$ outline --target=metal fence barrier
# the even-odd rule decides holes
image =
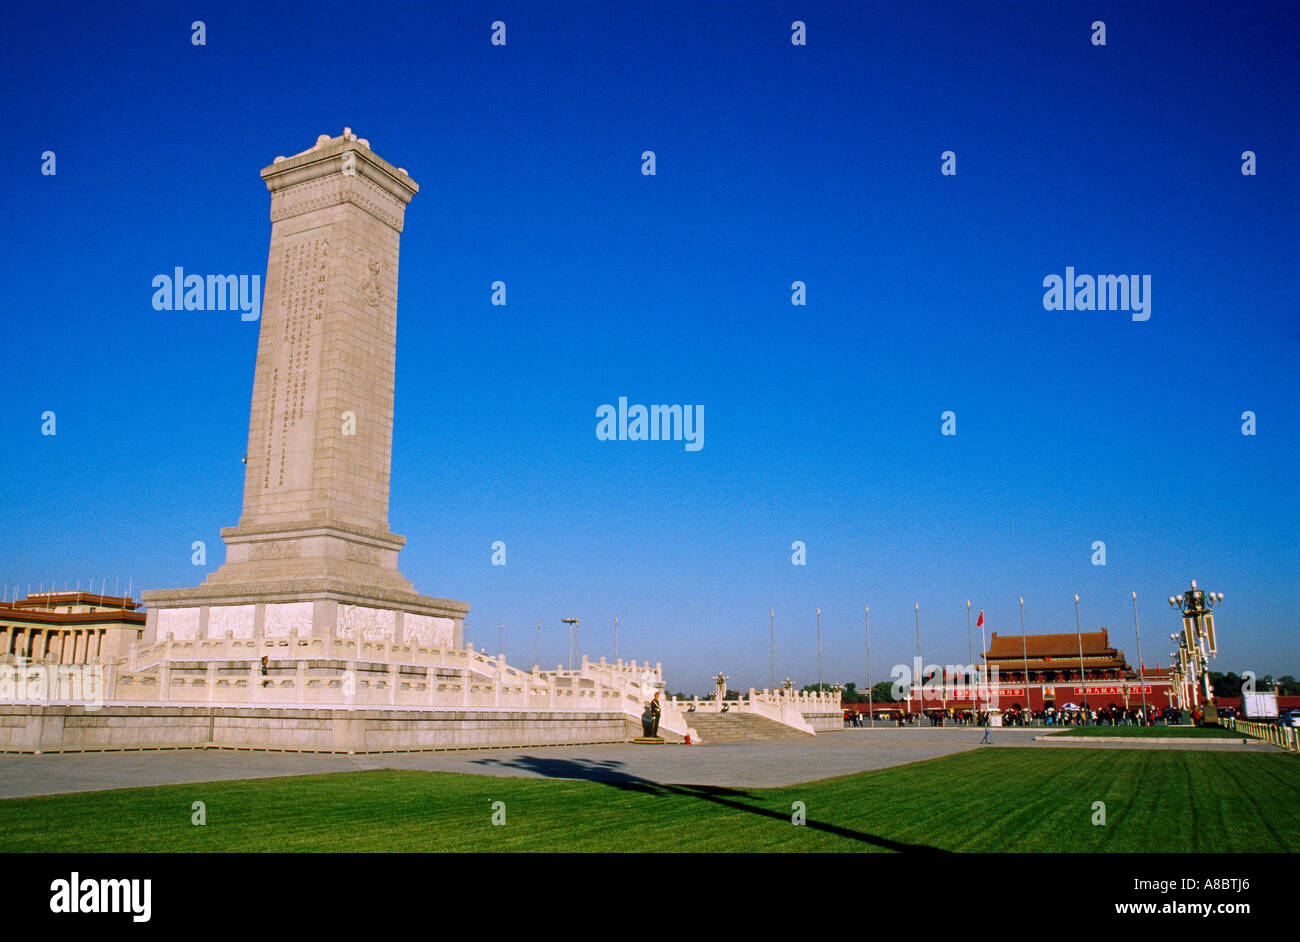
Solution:
[[[1240,731],[1269,743],[1280,747],[1287,751],[1300,753],[1300,730],[1291,727],[1253,722],[1234,718],[1226,720],[1226,725],[1235,731]]]

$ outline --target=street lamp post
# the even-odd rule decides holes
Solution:
[[[1206,592],[1198,587],[1194,578],[1185,593],[1169,599],[1170,606],[1179,611],[1183,619],[1185,643],[1191,657],[1191,663],[1198,692],[1208,702],[1213,696],[1209,673],[1209,658],[1217,656],[1217,641],[1212,609],[1223,601],[1223,592]]]
[[[574,653],[576,644],[576,631],[577,627],[580,622],[579,618],[570,617],[561,619],[562,623],[569,625],[570,634],[569,671],[573,670]]]
[[[1083,701],[1082,706],[1085,713],[1088,711],[1088,704],[1082,645],[1081,640],[1081,625],[1079,615],[1079,596],[1075,593],[1074,598],[1076,613],[1076,629],[1079,648],[1079,655],[1080,677],[1082,696]]]
[[[968,663],[973,666],[974,665],[973,656],[973,635],[971,623],[971,600],[966,601],[968,628]]]
[[[966,662],[975,668],[975,636],[971,629],[971,600],[966,598],[966,655],[970,660]]]
[[[864,606],[864,618],[866,634],[867,681],[869,710],[868,712],[869,724],[874,729],[874,707],[871,677],[870,640],[869,623],[869,606]]]
[[[1025,630],[1024,609],[1024,602],[1023,597],[1019,597],[1020,616],[1022,631],[1022,647],[1023,675],[1025,695],[1025,709],[1030,714],[1031,720],[1033,712],[1029,694],[1029,678],[1027,660],[1027,642]]]
[[[817,620],[817,642],[818,664],[818,689],[819,695],[822,691],[822,652],[820,622],[820,608],[816,608]]]
[[[775,654],[774,631],[774,610],[770,610],[770,644],[771,666],[771,689],[776,691],[775,670]]]
[[[1144,677],[1145,671],[1142,658],[1141,650],[1140,629],[1138,620],[1137,597],[1135,590],[1131,594],[1133,604],[1136,640],[1137,640],[1137,650],[1139,661],[1139,685],[1142,697],[1143,725],[1145,725],[1147,717],[1147,704],[1145,694],[1145,681]]]
[[[913,686],[922,679],[923,665],[919,636],[919,603],[914,603],[915,630],[916,642],[916,677],[913,678]],[[924,706],[924,687],[922,682],[921,689],[921,705]],[[910,713],[911,692],[909,690],[909,711]]]
[[[968,628],[968,668],[975,669],[973,657],[973,636],[971,622],[971,600],[966,600]],[[976,705],[978,691],[972,697],[972,704]],[[986,694],[987,692],[987,672],[985,669],[985,679],[984,686]],[[975,677],[978,684],[978,670]],[[970,679],[969,674],[967,674],[967,683]]]
[[[619,658],[619,641],[618,624],[619,620],[617,615],[614,620],[615,646],[615,661],[617,662]]]
[[[537,637],[536,660],[536,664],[539,669],[541,660],[540,655],[540,644],[541,624],[539,619],[537,622]]]

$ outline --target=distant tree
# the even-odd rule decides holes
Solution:
[[[1243,679],[1234,672],[1223,673],[1219,672],[1211,672],[1210,677],[1212,686],[1216,696],[1236,698],[1241,696]]]
[[[875,702],[891,703],[896,702],[892,692],[892,681],[881,681],[872,686],[872,697]]]
[[[1300,682],[1292,675],[1283,675],[1275,679],[1270,673],[1255,678],[1255,689],[1260,692],[1275,692],[1281,696],[1291,696],[1300,695]],[[1216,696],[1235,698],[1242,696],[1242,689],[1246,680],[1235,672],[1224,673],[1212,671],[1210,675],[1211,683]]]
[[[848,682],[843,684],[840,693],[842,703],[863,703],[867,702],[867,698],[866,694],[857,690],[855,682]]]

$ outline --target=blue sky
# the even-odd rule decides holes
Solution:
[[[1223,593],[1218,669],[1298,674],[1300,615],[1286,596],[1300,579],[1297,269],[1297,7],[1293,4],[1140,4],[606,3],[462,3],[368,8],[353,4],[57,5],[6,10],[5,109],[11,142],[8,343],[0,585],[130,580],[138,589],[195,585],[224,559],[218,529],[238,522],[257,327],[232,312],[154,312],[150,279],[172,271],[265,274],[270,226],[260,168],[348,126],[420,183],[402,235],[391,527],[409,539],[400,566],[421,592],[470,602],[470,638],[495,650],[501,620],[509,659],[530,666],[540,618],[545,665],[568,659],[563,615],[582,617],[582,649],[612,657],[617,614],[621,655],[663,661],[670,688],[703,690],[719,668],[740,688],[769,683],[769,610],[776,609],[776,674],[816,681],[816,607],[821,606],[824,679],[864,683],[863,605],[872,606],[872,678],[912,655],[915,602],[927,661],[965,660],[965,599],[985,609],[989,630],[1016,632],[1022,594],[1030,631],[1073,631],[1077,591],[1085,630],[1105,625],[1135,663],[1130,591],[1138,591],[1146,664],[1165,663],[1177,621],[1164,600],[1193,579]],[[1066,270],[1152,275],[1151,320],[1115,311],[1044,311],[1042,279]],[[618,400],[704,405],[705,444],[597,441],[595,409]],[[208,566],[190,565],[192,541],[207,541]],[[807,47],[790,45],[792,20],[807,22]],[[790,305],[792,281],[807,282],[807,307]],[[489,305],[495,280],[508,283],[508,306]],[[495,19],[507,22],[507,46],[488,42]],[[192,20],[205,20],[207,46],[190,44]],[[1257,153],[1258,175],[1241,175],[1242,151]],[[1093,20],[1106,21],[1107,46],[1091,45]],[[943,151],[956,152],[957,176],[940,175]],[[46,409],[57,413],[57,436],[39,434]],[[657,153],[657,175],[639,173],[645,149]],[[507,566],[490,565],[495,540],[507,543]],[[793,541],[807,544],[807,566],[791,565]],[[1245,410],[1257,414],[1257,435],[1240,434]],[[40,174],[45,150],[56,152],[57,175]],[[940,435],[945,410],[956,413],[957,435]],[[1094,540],[1106,542],[1106,566],[1092,565]]]

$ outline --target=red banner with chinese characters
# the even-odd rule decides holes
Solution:
[[[1087,686],[1086,695],[1093,696],[1118,695],[1122,696],[1126,693],[1139,696],[1145,693],[1153,693],[1153,687],[1149,685],[1143,686],[1132,685],[1126,686]],[[1085,688],[1076,686],[1072,689],[1075,696],[1085,696]]]

